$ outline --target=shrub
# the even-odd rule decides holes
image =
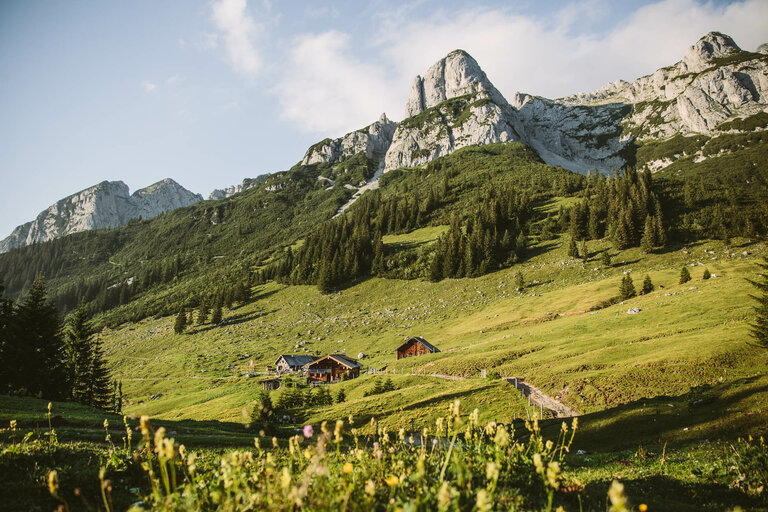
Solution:
[[[702,278],[703,279],[705,280],[710,279],[711,275],[711,274],[707,268],[705,268],[703,273]]]
[[[681,270],[679,284],[684,284],[690,281],[691,280],[691,276],[689,271],[687,267],[683,266]]]

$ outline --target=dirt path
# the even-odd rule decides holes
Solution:
[[[505,380],[520,390],[523,396],[530,396],[531,400],[535,405],[547,409],[558,418],[578,416],[578,412],[544,393],[539,389],[534,386],[519,379],[511,378],[506,378]]]

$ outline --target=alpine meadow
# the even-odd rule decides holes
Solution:
[[[312,144],[295,165],[216,189],[205,199],[169,177],[131,194],[123,181],[104,181],[59,200],[0,242],[0,511],[88,510],[123,511],[508,511],[768,511],[768,44],[746,51],[724,32],[709,32],[693,42],[679,60],[630,82],[619,79],[596,91],[553,99],[520,92],[505,98],[468,50],[452,50],[413,79],[402,121],[383,115],[363,128]],[[276,66],[245,58],[261,22],[224,15],[229,3],[247,14],[247,3],[225,0],[206,6],[223,35],[180,48],[226,49],[234,66]],[[159,98],[182,80],[145,82],[145,95]],[[185,111],[189,129],[199,121]]]

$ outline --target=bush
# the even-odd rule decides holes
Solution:
[[[703,279],[705,280],[710,279],[711,275],[711,274],[707,268],[705,268],[703,273],[702,278]]]
[[[679,284],[684,284],[690,281],[691,280],[691,276],[689,271],[687,267],[683,266],[681,270]]]
[[[768,498],[768,446],[763,437],[754,440],[751,436],[747,439],[740,439],[732,446],[733,450],[732,462],[736,479],[735,485],[747,493]]]

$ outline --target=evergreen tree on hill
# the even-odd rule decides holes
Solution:
[[[619,293],[620,298],[622,301],[636,296],[636,291],[634,287],[633,281],[630,274],[626,274],[622,279],[620,286]]]
[[[182,306],[179,311],[174,326],[174,331],[177,335],[183,333],[186,328],[187,323],[187,319],[184,307]]]
[[[642,287],[641,294],[646,294],[651,292],[654,290],[654,286],[649,275],[646,275],[644,279]]]
[[[213,325],[217,325],[221,323],[223,318],[222,306],[221,303],[217,303],[212,315],[211,322]]]
[[[54,399],[65,397],[68,391],[61,334],[61,325],[56,308],[48,299],[46,287],[42,277],[38,277],[34,282],[26,299],[19,305],[15,318],[15,335],[13,339],[16,346],[15,352],[18,359],[13,362],[17,365],[18,373],[17,387],[22,387],[32,394]]]
[[[93,360],[92,355],[91,338],[93,333],[88,317],[87,309],[83,301],[79,306],[68,318],[64,330],[65,352],[70,382],[71,396],[74,401],[90,405],[88,398],[88,388]]]
[[[683,266],[681,270],[679,282],[679,284],[684,284],[690,281],[691,280],[691,276],[689,271],[687,267]]]
[[[748,281],[758,290],[759,294],[751,297],[758,303],[754,308],[756,315],[755,321],[750,325],[751,329],[750,334],[757,346],[768,349],[768,258],[764,258],[763,262],[758,264],[760,270],[757,275],[757,279]]]

